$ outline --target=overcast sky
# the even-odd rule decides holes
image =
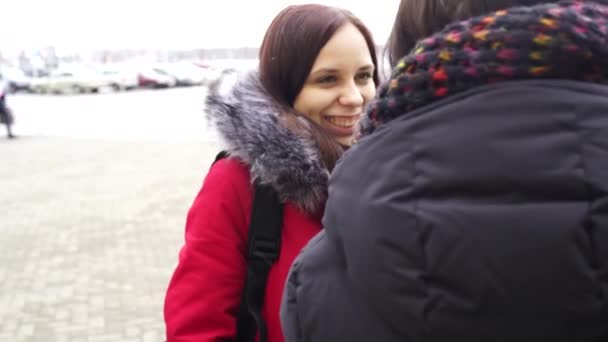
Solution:
[[[13,50],[48,45],[54,45],[62,49],[125,48],[174,48],[259,46],[265,30],[274,16],[287,5],[313,2],[342,7],[350,9],[368,25],[378,43],[384,43],[389,33],[399,0],[358,1],[348,0],[321,0],[313,1],[291,0],[67,0],[0,0],[2,3],[0,25],[3,33],[0,42],[0,49]]]

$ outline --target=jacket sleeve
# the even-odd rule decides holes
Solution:
[[[306,340],[305,335],[302,325],[301,309],[303,304],[298,302],[302,300],[302,292],[301,287],[303,275],[302,274],[303,264],[311,258],[311,253],[315,253],[315,249],[319,249],[319,244],[325,240],[326,235],[326,231],[321,231],[312,238],[299,253],[290,268],[284,288],[280,311],[280,319],[285,342],[300,342]],[[325,286],[322,288],[326,289],[329,287]],[[310,335],[310,330],[307,334]]]
[[[299,282],[299,278],[300,264],[298,259],[296,259],[290,269],[283,294],[280,315],[281,323],[284,336],[286,342],[297,342],[301,341],[300,325],[298,317],[297,302],[297,293]]]
[[[186,225],[185,243],[180,252],[178,264],[171,279],[165,298],[164,314],[166,327],[166,337],[168,342],[182,342],[193,341],[200,342],[223,341],[234,339],[236,335],[236,317],[239,308],[246,275],[246,241],[252,198],[252,191],[249,174],[246,167],[235,159],[222,159],[212,166],[188,214]]]

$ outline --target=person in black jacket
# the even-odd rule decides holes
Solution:
[[[292,265],[283,298],[281,317],[286,341],[416,341],[494,341],[578,341],[608,341],[608,6],[597,1],[567,1],[499,9],[444,25],[424,24],[437,30],[420,39],[393,41],[388,53],[409,51],[396,62],[390,78],[381,86],[375,100],[368,106],[361,139],[343,155],[330,179],[328,202],[323,220],[324,231],[311,240]],[[400,12],[395,26],[413,27],[407,16],[431,21],[436,17]],[[452,1],[426,0],[433,12]],[[412,49],[399,50],[401,42]]]
[[[16,137],[12,132],[12,126],[14,119],[13,115],[11,111],[6,102],[6,98],[9,88],[8,84],[3,78],[0,74],[0,123],[6,125],[7,137],[8,139],[12,139]]]

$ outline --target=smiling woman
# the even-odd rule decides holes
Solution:
[[[218,161],[213,165],[189,213],[184,247],[180,253],[180,260],[168,289],[165,304],[165,317],[168,341],[254,341],[255,337],[237,317],[256,317],[254,327],[259,328],[259,341],[278,342],[284,341],[279,319],[279,309],[286,277],[292,261],[308,241],[321,230],[321,219],[326,201],[329,175],[345,149],[351,145],[357,133],[355,129],[365,106],[373,98],[378,80],[375,46],[367,27],[349,11],[321,5],[288,6],[273,20],[264,37],[259,56],[259,70],[243,75],[228,73],[215,84],[210,85],[206,105],[208,118],[215,123],[225,143],[229,157]],[[258,216],[278,217],[280,232],[263,232],[263,251],[256,249],[261,226],[250,224]],[[277,197],[279,203],[260,216],[258,211],[261,188]],[[241,302],[246,279],[248,284],[262,284],[254,295],[247,291],[246,301]],[[254,262],[271,265],[268,274],[259,274]],[[251,282],[247,274],[256,274],[258,281]],[[248,310],[238,309],[242,303],[250,304]]]
[[[374,62],[369,52],[365,38],[355,26],[350,23],[340,28],[321,50],[313,66],[310,74],[294,103],[294,108],[299,112],[304,114],[337,140],[342,146],[349,146],[353,143],[356,132],[356,125],[360,120],[364,104],[368,103],[375,94],[374,71]]]
[[[364,106],[375,95],[375,85],[379,83],[375,46],[370,33],[366,26],[349,12],[336,10],[332,12],[315,11],[316,6],[302,5],[291,7],[291,11],[285,11],[279,14],[271,24],[264,39],[260,52],[260,74],[262,83],[271,95],[282,105],[293,110],[285,110],[282,116],[284,124],[298,134],[311,135],[318,146],[321,160],[330,171],[345,148],[352,144],[357,133],[355,128]],[[294,16],[299,18],[294,24],[286,23]]]

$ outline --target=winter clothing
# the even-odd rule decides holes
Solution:
[[[11,110],[6,104],[5,97],[5,95],[0,95],[0,123],[2,124],[9,125],[13,124],[14,120]]]
[[[210,88],[206,104],[209,119],[216,124],[231,157],[219,161],[212,166],[188,215],[184,245],[179,256],[179,262],[167,291],[164,310],[168,342],[203,341],[222,341],[234,339],[236,335],[236,320],[246,275],[247,240],[253,196],[253,181],[272,185],[284,204],[284,214],[280,257],[269,273],[262,312],[267,325],[269,342],[283,342],[278,313],[283,287],[290,264],[305,243],[320,230],[320,220],[325,202],[328,171],[321,166],[315,144],[306,137],[297,136],[280,124],[281,109],[264,90],[255,72],[242,77],[232,73]]]
[[[608,68],[608,8],[592,2],[569,2],[508,10],[454,24],[422,42],[402,60],[369,109],[365,126],[367,134],[345,154],[331,176],[323,229],[296,258],[288,279],[281,314],[286,341],[470,341],[608,341],[608,86],[605,79]]]
[[[530,7],[518,7],[448,25],[444,30],[419,42],[410,55],[404,57],[393,70],[390,82],[384,84],[379,91],[378,100],[370,108],[371,127],[387,122],[403,113],[476,86],[511,80],[552,78],[605,83],[608,76],[606,56],[608,52],[607,17],[604,6],[581,3],[563,2],[558,4]]]
[[[10,140],[11,139],[16,137],[13,135],[11,126],[14,122],[14,116],[12,110],[8,106],[6,102],[6,98],[9,88],[7,82],[0,78],[0,124],[4,124],[6,126],[7,136]]]

